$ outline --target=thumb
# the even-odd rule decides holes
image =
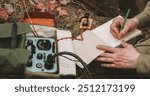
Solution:
[[[97,45],[96,47],[97,49],[101,50],[101,45]]]
[[[121,38],[128,33],[129,29],[126,25],[121,32],[120,31],[118,38],[119,36],[119,40]]]
[[[131,45],[129,44],[124,41],[122,41],[121,44],[125,49],[127,47]]]

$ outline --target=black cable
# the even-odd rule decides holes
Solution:
[[[74,60],[70,58],[69,58],[66,56],[61,55],[61,57],[62,57],[71,61],[76,62],[80,62],[78,60]]]
[[[47,61],[52,61],[54,58],[59,56],[60,55],[69,55],[74,57],[79,60],[80,63],[84,66],[85,70],[87,73],[88,78],[91,79],[92,79],[91,73],[90,72],[86,65],[87,65],[79,56],[71,52],[69,52],[63,51],[65,52],[61,52],[55,53],[52,57],[48,58],[49,60]]]

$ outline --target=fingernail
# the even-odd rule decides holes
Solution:
[[[102,46],[98,45],[97,44],[96,48],[100,48]]]

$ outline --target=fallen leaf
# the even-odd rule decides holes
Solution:
[[[31,0],[29,0],[29,2],[32,6],[36,6],[36,2],[34,2]]]
[[[55,10],[58,5],[57,3],[50,3],[47,5],[48,9],[53,10],[51,11]]]
[[[13,6],[10,4],[4,4],[5,8],[6,8],[8,13],[10,14],[10,13],[14,12]]]
[[[57,3],[57,1],[55,0],[50,0],[49,3]]]
[[[59,0],[60,4],[65,5],[66,5],[72,1],[70,0]]]
[[[19,1],[20,0],[8,0],[12,3],[15,3]]]
[[[69,15],[68,12],[60,7],[57,8],[57,9],[59,13],[59,16],[65,16]]]
[[[24,4],[23,0],[18,0],[17,4],[23,7],[24,5]]]
[[[5,21],[8,19],[9,15],[6,9],[4,8],[0,8],[0,19],[4,20]]]
[[[38,2],[36,6],[36,8],[42,10],[42,11],[46,10],[46,7],[44,3]]]

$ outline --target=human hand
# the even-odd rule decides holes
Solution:
[[[114,19],[110,27],[110,31],[115,38],[119,38],[120,39],[121,38],[126,34],[137,27],[139,23],[139,20],[137,18],[127,19],[126,23],[125,23],[124,27],[120,33],[119,30],[119,29],[121,25],[124,20],[124,18],[117,18],[115,19]]]
[[[97,49],[106,51],[107,52],[102,54],[95,60],[104,62],[108,62],[111,64],[101,64],[101,66],[106,67],[112,68],[116,68],[131,69],[135,69],[137,66],[137,60],[140,54],[137,51],[133,46],[123,41],[122,40],[122,44],[123,48],[115,48],[107,46],[99,45],[98,44]]]

